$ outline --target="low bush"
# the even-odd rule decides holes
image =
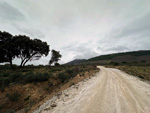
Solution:
[[[2,77],[4,78],[0,78],[0,87],[3,88],[7,86],[8,86],[11,81],[10,78],[6,78]]]
[[[28,101],[30,99],[31,95],[27,96],[25,99],[24,97],[24,101]]]
[[[32,70],[33,69],[28,68],[24,68],[19,71],[24,72],[28,72]]]
[[[16,102],[20,99],[21,95],[20,93],[16,92],[12,93],[14,94],[9,94],[5,95],[9,98],[10,101],[15,102]]]
[[[0,111],[0,113],[15,113],[15,110],[11,109],[8,109],[4,111]]]
[[[69,80],[70,78],[69,74],[64,72],[62,72],[58,74],[58,78],[62,81],[60,82],[65,82]]]
[[[19,76],[23,76],[22,75],[21,73],[13,73],[9,72],[9,74],[7,71],[6,73],[2,73],[0,76],[0,87],[3,88],[9,85],[10,83],[15,82],[21,77]]]
[[[29,72],[31,73],[26,73],[25,76],[25,81],[26,83],[39,82],[47,81],[49,79],[50,75],[51,74],[45,73],[34,73],[36,74]]]
[[[78,67],[74,67],[76,68],[66,69],[65,71],[58,74],[58,78],[62,81],[60,82],[65,82],[72,78],[74,78],[80,71]]]
[[[61,70],[63,69],[59,67],[50,67],[50,72],[62,71]]]

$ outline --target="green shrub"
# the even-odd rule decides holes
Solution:
[[[69,74],[73,74],[74,72],[74,70],[72,69],[67,69],[65,72]]]
[[[1,76],[0,79],[0,87],[5,87],[9,85],[10,83],[15,82],[21,77],[19,76],[23,76],[22,75],[21,73],[16,73],[12,72],[14,73],[8,72],[10,73],[6,72],[5,73],[1,73],[0,76]]]
[[[11,79],[6,77],[2,77],[1,79],[0,77],[0,88],[2,89],[9,85],[11,83]]]
[[[138,78],[145,79],[144,77],[140,75],[141,76],[137,76],[140,77]]]
[[[15,74],[10,74],[9,79],[10,77],[11,82],[13,82],[17,81],[20,77],[21,76],[23,75],[20,73],[13,73]]]
[[[6,65],[0,65],[0,70],[6,70],[11,69],[9,64],[4,64]]]
[[[16,102],[20,99],[21,95],[20,93],[16,92],[12,94],[7,94],[6,96],[8,97],[10,101],[15,102]]]
[[[11,109],[9,109],[5,111],[0,111],[0,113],[15,113],[15,110]]]
[[[27,73],[25,76],[25,81],[26,83],[39,82],[47,81],[49,79],[50,75],[47,73],[34,73],[36,74],[32,73]]]
[[[69,80],[70,78],[70,77],[67,73],[63,72],[62,72],[58,74],[58,78],[62,81],[60,82],[65,82]]]
[[[30,109],[30,107],[26,107],[28,108],[24,108],[24,112],[27,113],[28,113],[28,112]]]
[[[59,67],[50,67],[50,72],[62,71],[60,70],[63,70]]]
[[[25,99],[24,97],[24,101],[28,101],[30,99],[31,95],[27,96]]]
[[[10,72],[4,72],[4,74],[3,72],[1,76],[4,77],[8,77],[10,74]]]
[[[118,66],[120,64],[116,62],[114,62],[109,63],[115,66]]]
[[[60,66],[60,64],[58,63],[53,64],[56,66]]]
[[[31,69],[25,68],[20,70],[22,72],[27,72],[31,71]]]

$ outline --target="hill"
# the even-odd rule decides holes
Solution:
[[[82,63],[86,61],[86,59],[76,59],[72,61],[71,61],[65,64],[68,65],[74,65]]]
[[[113,54],[103,55],[95,57],[88,59],[88,61],[93,61],[104,60],[108,60],[112,59],[116,57],[123,56],[132,56],[136,57],[143,56],[149,56],[150,54],[150,50],[140,50],[142,51],[137,51],[127,52],[117,53]]]
[[[102,55],[88,59],[88,60],[77,59],[72,61],[66,64],[74,65],[75,64],[104,64],[117,63],[121,64],[124,63],[122,64],[129,63],[146,63],[150,64],[150,50],[141,50],[139,51],[135,51],[127,52],[117,53],[105,55]]]

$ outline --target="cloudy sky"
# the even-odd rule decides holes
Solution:
[[[63,57],[62,58],[61,63],[64,63],[74,59],[79,59],[88,58],[104,54],[119,52],[138,50],[146,50],[150,49],[150,0],[0,0],[0,30],[9,32],[14,35],[23,34],[31,37],[32,38],[38,38],[46,42],[50,45],[50,49],[55,49],[60,51]],[[41,58],[39,61],[30,62],[36,64],[47,64],[51,56]],[[14,63],[18,63],[18,60],[14,60]]]

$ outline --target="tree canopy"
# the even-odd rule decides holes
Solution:
[[[15,47],[15,43],[14,42],[13,37],[10,33],[6,32],[1,32],[0,30],[0,63],[9,62],[10,62],[11,66],[12,65],[12,61],[15,57],[17,53],[15,52],[17,52],[14,47]]]
[[[0,58],[0,63],[7,62],[9,62],[12,67],[12,60],[15,58],[20,58],[21,60],[21,62],[20,67],[25,66],[25,65],[28,61],[37,60],[41,58],[42,56],[46,56],[48,55],[50,50],[49,49],[49,45],[45,42],[40,41],[42,40],[36,39],[30,39],[30,37],[24,35],[12,36],[10,33],[6,32],[1,32],[0,30],[0,55],[1,53]]]
[[[58,62],[62,56],[59,51],[53,50],[51,52],[51,59],[50,59],[49,63],[50,67],[53,63],[57,65],[58,65]]]

